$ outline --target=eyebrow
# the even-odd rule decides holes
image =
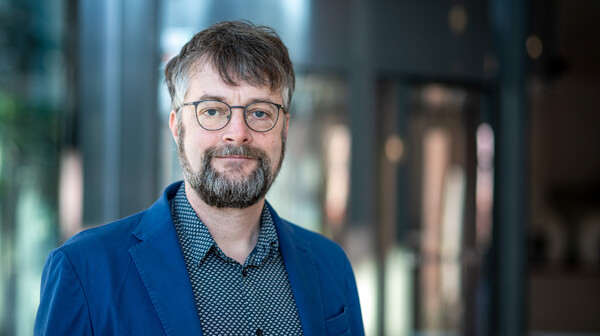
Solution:
[[[220,96],[209,94],[205,94],[201,96],[200,96],[195,99],[195,101],[206,100],[216,100],[221,101],[227,103],[226,98],[222,96]],[[263,98],[254,98],[250,100],[247,104],[249,104],[259,102],[272,102],[271,100],[265,97]]]
[[[206,100],[215,100],[224,101],[225,98],[221,96],[219,96],[208,94],[204,94],[206,95],[203,95],[194,99],[195,101]]]

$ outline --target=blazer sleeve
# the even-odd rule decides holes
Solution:
[[[60,250],[55,250],[47,258],[42,274],[40,302],[34,326],[34,335],[92,335],[92,329],[89,308],[85,293],[78,275],[67,255]]]
[[[346,261],[346,275],[349,300],[349,306],[351,330],[351,335],[364,336],[365,334],[360,304],[357,287],[354,274],[351,266],[347,258]]]

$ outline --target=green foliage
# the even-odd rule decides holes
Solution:
[[[20,176],[20,171],[24,169],[32,169],[35,174],[41,177],[42,189],[49,199],[57,198],[52,190],[56,190],[60,135],[59,112],[42,105],[37,105],[0,91],[0,195],[2,195],[8,184],[17,183],[16,179]]]

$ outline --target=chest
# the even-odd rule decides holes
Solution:
[[[260,333],[267,335],[301,335],[302,331],[297,309],[282,258],[279,254],[272,254],[267,257],[258,265],[243,265],[220,258],[217,254],[212,253],[207,255],[200,265],[193,265],[188,269],[200,320],[205,335],[233,334],[238,335],[256,335]]]

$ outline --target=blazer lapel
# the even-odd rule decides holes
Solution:
[[[301,239],[295,234],[294,229],[290,224],[279,218],[279,217],[269,204],[267,204],[274,220],[278,235],[282,255],[298,311],[303,331],[305,335],[325,335],[325,321],[324,312],[322,304],[322,295],[320,291],[320,283],[315,259],[309,248],[309,243]]]
[[[146,213],[133,233],[141,241],[129,250],[148,293],[153,303],[167,335],[202,335],[201,327],[190,281],[171,216],[168,198],[168,194],[174,194],[180,184],[174,184],[169,187],[164,194]]]

